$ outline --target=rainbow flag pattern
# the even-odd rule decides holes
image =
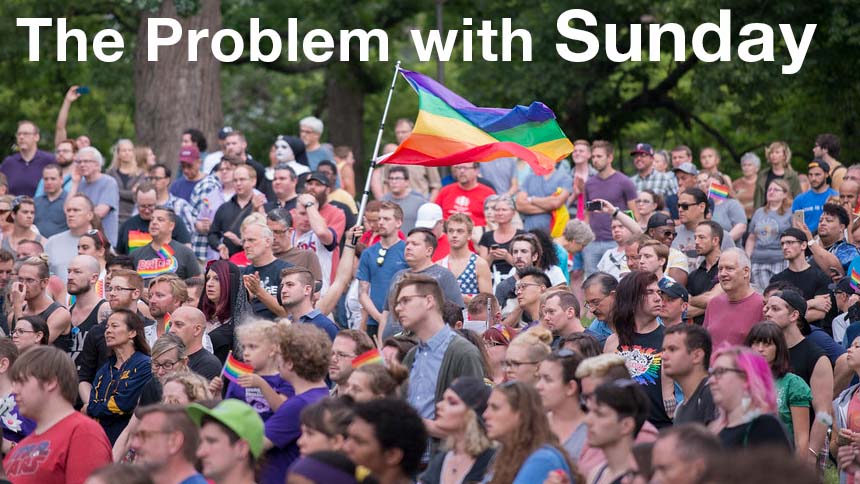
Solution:
[[[222,376],[233,382],[238,384],[238,380],[241,376],[248,375],[253,373],[253,367],[245,363],[240,361],[233,356],[231,351],[230,352],[223,368],[222,372]]]
[[[171,326],[171,315],[167,312],[164,317],[164,334],[169,333]]]
[[[152,259],[143,259],[138,262],[137,271],[144,279],[148,279],[156,277],[163,274],[171,273],[175,273],[178,267],[177,259],[174,256],[175,252],[173,248],[168,245],[164,245],[156,251],[158,258]]]
[[[128,249],[130,253],[147,245],[152,242],[152,238],[150,233],[134,230],[128,232]]]
[[[852,288],[856,291],[860,291],[860,273],[856,264],[853,261],[850,268],[850,278],[851,276],[850,284]]]
[[[728,199],[730,189],[728,186],[724,185],[714,182],[712,182],[709,188],[708,196],[709,198],[723,200]]]
[[[385,363],[381,353],[378,349],[374,348],[358,356],[352,360],[352,368],[354,369],[365,365],[372,364],[380,364],[384,365]]]
[[[558,125],[554,112],[542,102],[534,101],[528,106],[517,106],[512,109],[477,107],[431,78],[419,73],[401,69],[400,73],[419,95],[419,111],[412,134],[389,156],[378,163],[431,166],[450,166],[466,162],[485,162],[504,157],[516,157],[528,163],[536,174],[542,175],[551,172],[558,161],[567,156],[573,151],[573,145]]]

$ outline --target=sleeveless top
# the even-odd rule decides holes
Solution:
[[[83,348],[84,339],[91,328],[98,324],[98,313],[101,306],[108,302],[104,300],[100,300],[93,309],[81,323],[76,326],[73,324],[69,333],[60,336],[55,340],[53,344],[69,354],[78,367],[77,359]],[[70,312],[74,309],[73,305]]]
[[[63,306],[55,302],[51,302],[49,306],[44,310],[36,315],[37,316],[43,318],[47,322],[48,319],[55,311]],[[25,308],[26,310],[26,305]]]
[[[475,295],[479,293],[478,283],[476,269],[477,254],[471,252],[467,265],[461,274],[456,277],[460,291],[463,295]],[[450,270],[449,263],[449,256],[447,256],[437,262],[437,264]]]

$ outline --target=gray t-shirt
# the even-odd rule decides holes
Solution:
[[[527,193],[528,196],[539,197],[547,197],[555,194],[558,188],[565,190],[569,193],[572,189],[573,182],[571,176],[556,169],[548,179],[541,175],[531,174],[527,176],[520,191]],[[552,213],[529,214],[522,214],[524,230],[527,231],[537,228],[549,232],[552,218]]]
[[[792,212],[788,210],[782,215],[774,211],[767,211],[767,207],[760,207],[754,213],[748,228],[750,234],[755,234],[755,243],[751,257],[751,262],[759,264],[776,264],[784,260],[780,244],[780,234],[791,226]]]
[[[406,234],[415,227],[419,207],[425,203],[428,203],[426,199],[415,191],[410,191],[405,197],[400,199],[394,198],[390,192],[385,194],[382,198],[382,201],[390,201],[395,203],[400,206],[403,211],[403,222],[401,227],[401,231]]]
[[[181,280],[196,276],[201,275],[201,269],[192,250],[172,239],[169,244],[173,255],[167,252],[157,253],[150,243],[132,253],[132,258],[136,271],[145,279],[151,279],[166,273],[175,273]]]
[[[517,175],[517,158],[509,157],[504,158],[499,158],[489,163],[480,163],[480,176],[490,182],[493,186],[498,194],[504,194],[510,190],[512,181]]]
[[[695,249],[695,234],[694,230],[689,230],[684,224],[676,226],[676,234],[671,247],[683,252],[688,257],[689,271],[691,272],[699,267],[698,258],[699,256]],[[720,250],[724,251],[736,246],[725,231]]]
[[[88,196],[95,207],[104,204],[111,208],[107,216],[101,219],[105,234],[112,246],[116,246],[118,237],[118,223],[119,189],[116,181],[112,176],[102,175],[97,180],[92,183],[88,183],[86,179],[82,178],[79,186],[78,191]]]
[[[50,237],[45,245],[45,251],[49,258],[49,267],[51,274],[58,276],[65,283],[67,279],[67,270],[71,259],[78,255],[77,246],[80,237],[72,235],[70,231],[68,230]]]
[[[452,302],[464,309],[465,303],[459,289],[459,285],[456,278],[450,270],[435,264],[428,267],[428,268],[413,274],[419,274],[432,277],[438,281],[442,289],[445,300]],[[404,330],[395,319],[389,303],[393,300],[395,287],[405,274],[411,273],[411,269],[406,268],[396,273],[392,279],[391,287],[384,309],[389,311],[388,318],[384,334],[381,336],[381,340],[394,335]]]
[[[746,224],[747,220],[745,212],[742,205],[735,199],[728,199],[719,204],[715,204],[712,219],[723,227],[726,237],[729,237],[728,233],[736,224]]]

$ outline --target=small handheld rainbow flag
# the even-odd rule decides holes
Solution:
[[[856,291],[860,290],[860,273],[858,273],[857,267],[854,267],[852,263],[851,272],[851,279],[850,283],[853,289]]]
[[[128,233],[128,248],[130,253],[145,246],[151,242],[152,238],[150,234],[142,231],[133,230]]]
[[[374,348],[358,356],[352,360],[352,367],[353,369],[369,364],[385,364],[384,360],[381,353],[378,349]]]
[[[169,313],[166,313],[164,317],[164,334],[169,333],[171,326],[171,317]]]
[[[235,383],[238,383],[238,379],[242,376],[252,374],[254,368],[246,363],[240,361],[233,356],[232,351],[229,353],[222,371],[222,376]]]
[[[724,200],[728,198],[730,189],[728,186],[712,182],[709,189],[708,197],[714,199]]]
[[[174,256],[175,252],[173,248],[169,245],[163,245],[156,253],[163,259],[169,259]]]

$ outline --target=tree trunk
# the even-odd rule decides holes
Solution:
[[[351,147],[356,161],[356,186],[362,188],[369,157],[373,154],[364,152],[363,141],[363,122],[365,90],[364,84],[353,71],[354,67],[346,65],[329,65],[326,74],[326,92],[325,96],[327,111],[325,130],[329,135],[328,140],[333,146],[344,145]]]
[[[211,54],[209,38],[198,43],[198,61],[188,62],[187,32],[191,29],[209,29],[211,37],[221,26],[220,0],[201,0],[201,7],[196,15],[184,18],[178,16],[173,0],[164,0],[156,13],[142,12],[135,48],[134,69],[135,111],[134,117],[137,141],[151,146],[158,160],[176,169],[182,133],[187,128],[197,128],[207,135],[210,150],[217,146],[217,132],[223,120],[220,81],[220,64]],[[148,62],[147,57],[147,22],[149,18],[167,18],[175,18],[180,22],[183,34],[181,39],[176,45],[159,48],[158,62]],[[163,27],[161,36],[169,35]]]

